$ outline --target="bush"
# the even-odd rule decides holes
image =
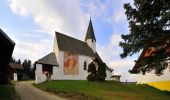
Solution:
[[[95,81],[95,75],[91,74],[90,73],[87,77],[87,80],[90,81]]]

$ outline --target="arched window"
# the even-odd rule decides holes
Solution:
[[[93,43],[93,38],[92,41]]]
[[[85,60],[84,63],[84,70],[88,69],[86,68],[87,66],[87,64]]]

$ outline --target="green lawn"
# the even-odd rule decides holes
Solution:
[[[18,97],[16,96],[15,87],[14,83],[11,83],[7,85],[0,85],[0,100],[18,100]]]
[[[83,81],[60,80],[56,81],[51,81],[39,84],[38,85],[34,84],[37,87],[41,89],[49,92],[53,92],[59,95],[64,96],[68,98],[80,100],[137,100],[170,100],[170,92],[161,91],[150,86],[146,85],[135,85],[125,84],[117,82],[93,82]]]

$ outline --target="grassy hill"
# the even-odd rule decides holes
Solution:
[[[56,81],[51,81],[43,83],[37,85],[33,84],[37,87],[41,89],[46,91],[55,93],[58,95],[66,97],[71,99],[82,100],[169,100],[170,96],[170,92],[162,91],[159,90],[150,86],[146,85],[125,84],[118,82],[91,82],[79,80],[80,81],[66,80],[60,80]]]

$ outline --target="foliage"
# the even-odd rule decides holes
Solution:
[[[92,81],[94,81],[96,78],[96,66],[94,61],[88,65],[88,73],[91,73],[87,76],[87,80]]]
[[[22,63],[20,59],[17,60],[13,57],[12,56],[11,63],[16,63],[21,64],[24,69],[24,71],[18,74],[21,74],[21,76],[24,76],[27,78],[32,78],[33,80],[35,76],[35,72],[34,69],[31,68],[32,64],[31,60],[25,59]],[[24,74],[25,75],[23,75],[23,74]]]
[[[95,81],[95,75],[94,74],[90,74],[87,76],[87,80],[90,81]]]
[[[13,63],[21,64],[21,60],[19,59],[17,60],[13,57],[12,57],[10,62]]]
[[[22,64],[22,65],[24,69],[24,73],[28,76],[30,75],[31,63],[31,61],[26,59],[25,59],[23,63]]]
[[[111,81],[99,82],[92,82],[80,80],[58,80],[56,81],[51,81],[43,83],[37,85],[33,84],[37,87],[43,90],[55,93],[58,95],[60,95],[68,98],[72,100],[139,100],[137,99],[144,100],[169,100],[170,96],[169,94],[170,92],[166,93],[164,92],[147,85],[126,84],[125,84],[118,82]],[[93,99],[86,99],[89,97],[93,97]],[[79,98],[76,98],[77,97]]]
[[[124,53],[120,54],[121,58],[126,58],[124,57],[130,56],[146,48],[152,47],[154,48],[158,48],[166,44],[168,48],[170,45],[170,43],[166,41],[169,40],[170,40],[170,9],[169,11],[170,5],[170,1],[168,0],[134,0],[134,6],[130,5],[130,3],[126,3],[124,4],[125,14],[127,15],[127,19],[129,23],[130,33],[122,36],[123,41],[118,44],[123,48],[123,52]],[[147,64],[143,65],[143,66],[147,65],[144,70],[147,71],[154,68],[152,66],[155,62],[158,64],[154,64],[156,69],[159,67],[157,66],[161,64],[160,63],[159,61],[162,60],[162,62],[166,62],[167,60],[166,58],[170,56],[166,54],[165,53],[164,55],[165,51],[161,52],[157,52],[152,58],[154,60],[149,61],[148,59]],[[164,70],[167,66],[162,67],[164,68],[159,69],[158,74]],[[164,49],[160,50],[161,51]]]
[[[106,75],[106,67],[107,67],[105,63],[100,63],[99,62],[98,67],[96,78],[97,81],[105,81]]]
[[[106,77],[106,67],[107,67],[105,63],[100,62],[98,59],[94,59],[93,62],[91,62],[88,66],[88,72],[91,73],[87,76],[87,80],[92,81],[96,81],[94,80],[100,81],[104,81]]]

